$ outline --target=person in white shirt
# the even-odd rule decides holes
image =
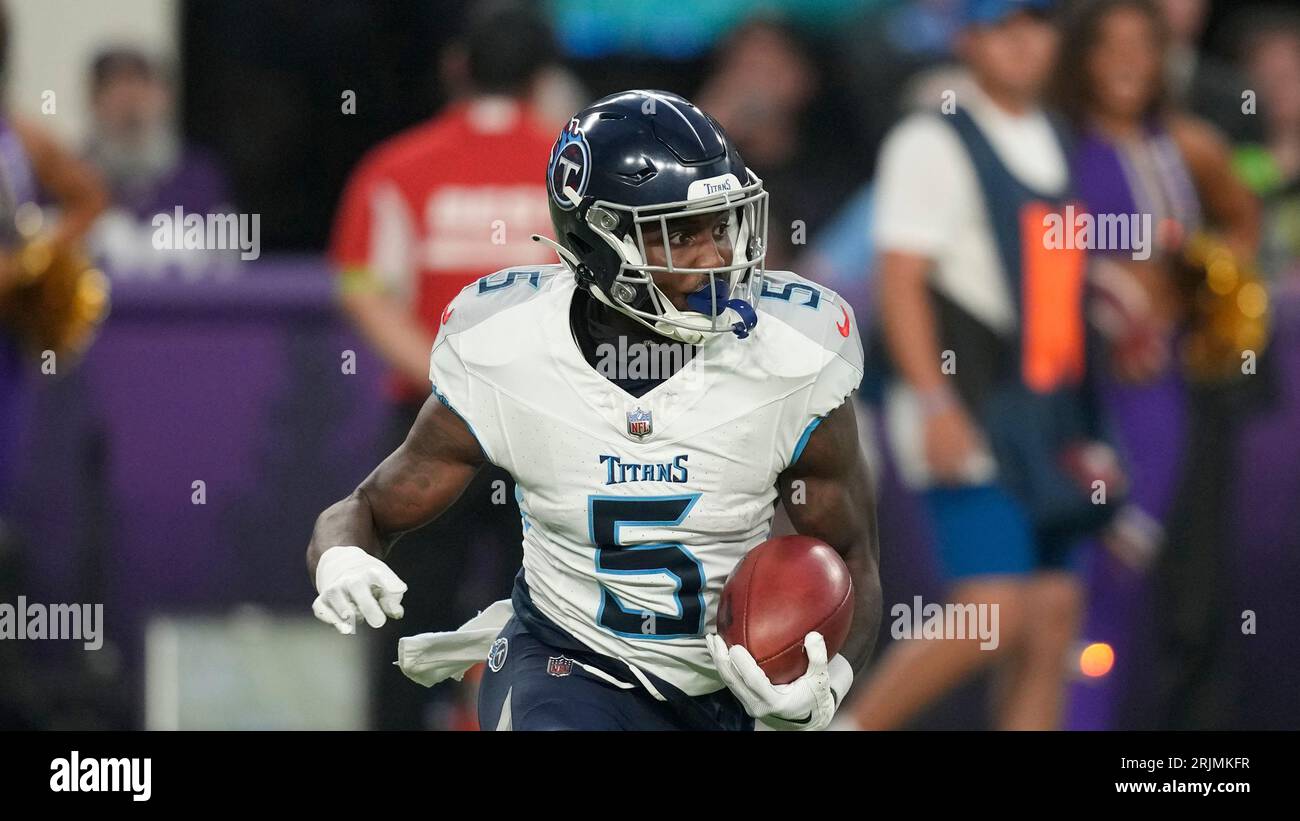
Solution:
[[[1000,369],[1012,361],[1010,379],[1038,389],[1035,366],[1014,367],[1038,355],[1025,328],[1040,305],[1020,291],[1035,260],[1027,230],[1021,243],[1007,240],[1031,225],[997,206],[1012,197],[1027,205],[1060,202],[1067,196],[1070,182],[1065,152],[1052,123],[1038,103],[1054,66],[1057,33],[1045,14],[1048,2],[970,2],[957,46],[973,81],[941,95],[938,111],[916,112],[896,126],[885,142],[878,168],[874,236],[878,254],[880,324],[891,376],[882,404],[887,438],[902,480],[927,501],[951,603],[997,606],[997,633],[992,642],[972,639],[897,641],[884,655],[843,715],[842,726],[869,729],[897,728],[971,674],[992,662],[1004,675],[992,723],[999,728],[1051,728],[1059,725],[1065,678],[1062,661],[1075,634],[1082,597],[1064,545],[1047,545],[1032,510],[1009,489],[1011,465],[999,465],[978,399],[997,390]],[[1082,374],[1082,311],[1078,316],[1048,317],[1070,329],[1067,354],[1048,360],[1078,376]],[[1073,295],[1082,294],[1082,256],[1068,260]]]

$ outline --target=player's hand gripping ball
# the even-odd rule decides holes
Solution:
[[[839,705],[853,684],[853,669],[845,657],[836,653],[847,637],[853,614],[853,586],[847,567],[832,548],[817,540],[798,535],[770,540],[752,550],[738,566],[722,592],[717,633],[704,637],[719,677],[749,715],[774,728],[792,730],[821,730],[829,726]]]
[[[723,589],[718,617],[718,632],[727,645],[743,645],[774,685],[787,684],[797,679],[809,669],[804,640],[811,631],[822,634],[828,656],[837,654],[848,635],[854,611],[853,586],[849,570],[837,552],[825,543],[807,536],[791,535],[768,540],[750,551],[738,565]]]

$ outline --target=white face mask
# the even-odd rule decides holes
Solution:
[[[742,339],[758,322],[754,307],[761,291],[766,234],[767,196],[760,179],[750,172],[745,186],[731,174],[692,183],[686,201],[648,206],[628,206],[602,201],[593,202],[585,215],[588,227],[617,253],[621,266],[612,284],[606,287],[592,285],[591,290],[596,299],[666,337],[693,345],[733,332]],[[674,264],[672,247],[673,223],[683,219],[729,212],[725,230],[731,258],[715,268],[693,268]],[[706,286],[688,298],[691,310],[678,309],[655,282],[655,278],[681,275],[706,276]],[[655,228],[663,245],[664,265],[649,264],[645,234]],[[555,248],[563,260],[575,271],[580,263],[572,252],[550,240],[534,236]],[[619,237],[613,232],[627,223],[631,216],[630,231]],[[581,201],[574,195],[575,206]]]

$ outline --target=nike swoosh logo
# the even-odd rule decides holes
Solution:
[[[452,314],[455,308],[449,305],[444,311],[441,318],[441,323],[446,324]]]
[[[841,306],[841,310],[843,314],[843,323],[836,323],[836,327],[842,337],[848,338],[851,329],[848,314],[844,306]]]

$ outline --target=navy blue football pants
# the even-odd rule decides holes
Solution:
[[[753,721],[727,689],[693,699],[655,676],[650,679],[666,701],[656,700],[623,663],[593,653],[558,648],[541,641],[514,618],[502,630],[490,654],[478,695],[478,719],[482,730],[753,730]],[[598,668],[618,680],[634,686],[624,689],[583,668],[579,662]]]

